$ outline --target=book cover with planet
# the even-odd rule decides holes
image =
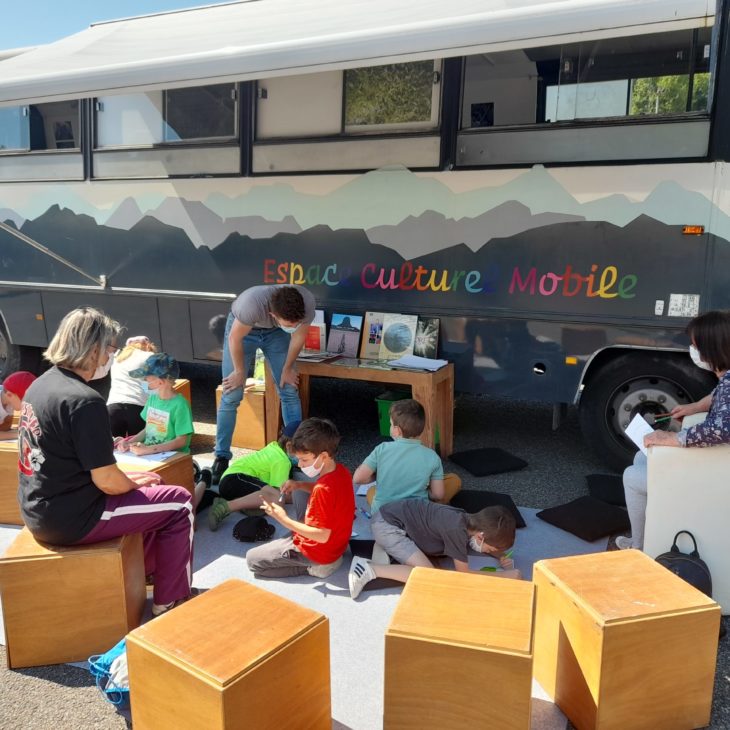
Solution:
[[[386,313],[383,319],[382,341],[380,346],[379,359],[395,359],[408,354],[413,354],[418,319],[417,315],[394,314]]]

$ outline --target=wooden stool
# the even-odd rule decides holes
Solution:
[[[121,461],[116,464],[124,472],[133,472],[146,471],[156,473],[160,475],[164,484],[182,486],[194,496],[194,480],[192,455],[183,453],[176,453],[175,455],[161,462],[151,462],[142,463]]]
[[[23,525],[20,509],[17,497],[18,487],[18,442],[16,437],[14,440],[0,441],[0,523],[6,524]]]
[[[191,390],[191,385],[189,379],[176,379],[174,385],[174,392],[181,394],[185,398],[192,409]]]
[[[146,600],[144,561],[141,534],[130,535],[97,544],[71,547],[53,547],[36,541],[28,530],[23,528],[0,560],[0,581],[8,666],[16,668],[86,660],[90,655],[107,651],[131,629],[139,625]]]
[[[409,578],[385,636],[385,675],[384,728],[414,728],[462,729],[472,727],[509,729],[530,727],[532,660],[532,623],[535,599],[533,585],[528,582],[416,567]],[[489,698],[484,697],[488,687]]]
[[[245,395],[238,407],[237,412],[236,423],[231,442],[234,447],[258,450],[266,446],[265,411],[265,394],[263,386],[253,385],[245,389]],[[219,408],[222,391],[220,384],[216,389],[216,407]]]
[[[678,730],[701,727],[709,724],[719,630],[720,606],[638,550],[624,550],[540,561],[534,567],[537,601],[535,637],[535,678],[578,729]]]
[[[195,730],[307,728],[331,728],[328,619],[320,614],[239,580],[229,580],[137,629],[127,636],[127,652],[132,702],[132,717],[135,730]]]

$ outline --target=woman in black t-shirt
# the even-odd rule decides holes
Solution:
[[[59,545],[96,543],[131,533],[145,533],[145,573],[154,575],[153,614],[158,615],[191,596],[191,564],[193,533],[193,513],[188,490],[175,486],[140,486],[125,475],[116,465],[108,413],[104,399],[87,384],[98,367],[104,366],[115,349],[120,325],[99,310],[83,307],[72,311],[64,317],[44,356],[53,366],[31,385],[22,404],[19,431],[19,500],[25,523],[37,539]]]

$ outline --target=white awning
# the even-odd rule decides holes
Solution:
[[[714,15],[714,0],[250,0],[95,24],[87,30],[0,62],[0,104],[16,104],[196,85],[213,82],[234,81],[411,60],[446,57],[626,33],[629,26],[647,31],[696,26]]]

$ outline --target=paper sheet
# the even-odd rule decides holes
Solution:
[[[637,414],[631,421],[626,429],[625,433],[637,446],[646,456],[647,450],[644,444],[644,437],[648,434],[653,433],[654,430],[640,414]]]
[[[367,491],[368,493],[369,488],[376,485],[376,481],[372,481],[374,482],[359,485],[355,496],[367,496]]]
[[[394,360],[389,360],[388,364],[394,367],[411,368],[420,369],[430,371],[436,371],[449,364],[447,360],[435,359],[421,357],[414,355],[406,355]]]
[[[147,466],[152,463],[159,463],[173,456],[178,452],[174,451],[167,451],[146,455],[136,455],[130,452],[121,452],[115,451],[114,454],[116,461],[127,464]]]

